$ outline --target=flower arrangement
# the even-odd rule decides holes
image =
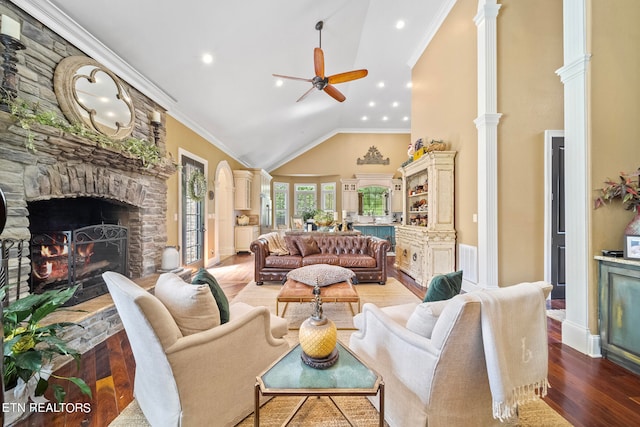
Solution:
[[[314,219],[317,224],[322,227],[327,227],[332,225],[334,220],[333,212],[327,212],[319,211],[314,215]]]
[[[52,374],[52,360],[55,355],[68,355],[73,357],[79,366],[80,354],[56,335],[68,326],[80,326],[73,323],[63,322],[44,325],[40,323],[46,316],[58,309],[72,297],[77,287],[73,287],[62,290],[52,290],[39,294],[33,294],[10,303],[4,308],[2,317],[4,337],[3,366],[3,378],[5,390],[13,389],[15,397],[28,397],[33,401],[41,399],[47,389],[51,386],[56,401],[60,403],[64,401],[66,393],[62,385],[49,383],[49,378],[68,380],[80,388],[81,392],[91,397],[91,390],[82,379],[74,377],[63,377]],[[0,300],[4,299],[6,291],[4,286],[0,290]]]
[[[620,199],[626,210],[632,210],[637,213],[640,205],[640,169],[630,173],[620,172],[619,181],[608,179],[604,182],[605,186],[598,190],[600,194],[595,200],[594,208],[598,208],[610,202],[614,199]]]

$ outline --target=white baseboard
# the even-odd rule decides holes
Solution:
[[[589,330],[569,320],[565,320],[562,324],[562,343],[571,347],[582,353],[594,358],[602,357],[600,346],[600,339],[599,335],[592,335]]]

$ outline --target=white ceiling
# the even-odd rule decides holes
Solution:
[[[339,132],[409,132],[411,91],[407,86],[411,77],[411,68],[456,0],[236,0],[195,0],[180,2],[164,0],[40,0],[11,0],[17,5],[44,23],[167,109],[169,113],[247,166],[271,170]],[[319,45],[319,34],[314,26],[323,19],[322,41],[327,75],[363,68],[369,71],[367,78],[335,85],[348,98],[341,104],[324,93],[315,90],[300,103],[295,102],[312,84],[288,79],[279,88],[272,73],[308,78],[313,78],[313,49]],[[200,60],[205,52],[213,55],[213,62],[207,65]],[[395,28],[399,19],[405,22],[404,29]]]

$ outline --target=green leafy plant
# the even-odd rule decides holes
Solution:
[[[302,212],[302,217],[304,222],[305,222],[310,219],[314,218],[314,217],[319,211],[315,209],[309,209],[311,210],[306,210]]]
[[[3,378],[5,390],[9,390],[26,382],[28,390],[30,384],[35,383],[34,396],[42,396],[51,385],[56,401],[63,402],[66,395],[64,388],[58,384],[49,384],[49,378],[67,380],[78,386],[81,392],[91,397],[91,390],[81,378],[54,375],[50,373],[52,358],[57,355],[71,355],[79,367],[80,357],[79,352],[69,347],[57,334],[68,327],[80,325],[68,322],[62,322],[43,325],[41,323],[46,316],[57,310],[72,297],[77,287],[73,287],[62,290],[52,290],[39,294],[32,294],[26,297],[13,301],[3,308],[2,316],[4,337],[3,354]],[[3,286],[0,290],[0,300],[4,299],[6,291]]]
[[[620,172],[619,181],[608,179],[604,182],[605,186],[597,190],[600,194],[595,200],[595,208],[598,208],[615,199],[621,199],[626,210],[632,210],[637,213],[640,205],[640,169],[630,173]]]
[[[31,128],[37,124],[53,127],[62,131],[93,141],[101,147],[108,147],[125,152],[133,157],[141,160],[144,166],[148,168],[160,163],[162,157],[158,147],[145,140],[131,137],[120,140],[114,140],[102,134],[92,131],[81,123],[68,123],[60,118],[55,112],[43,110],[39,103],[31,103],[19,98],[3,101],[9,105],[11,114],[16,118],[21,128],[27,131],[26,141],[26,148],[35,151],[34,139],[35,135]]]

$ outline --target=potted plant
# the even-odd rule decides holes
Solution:
[[[316,223],[317,224],[324,229],[325,229],[333,224],[334,218],[333,220],[333,212],[327,212],[319,211],[314,215],[314,219]]]
[[[615,199],[620,199],[625,209],[634,211],[637,214],[624,231],[626,235],[636,235],[640,234],[640,218],[638,208],[640,205],[640,169],[630,173],[620,172],[619,181],[608,179],[603,183],[606,185],[597,191],[601,194],[595,199],[595,207],[596,209]]]
[[[61,290],[50,290],[40,294],[33,294],[13,301],[3,308],[2,316],[4,337],[3,366],[3,380],[5,392],[5,402],[10,401],[25,403],[30,399],[34,401],[45,402],[44,394],[50,386],[55,400],[59,403],[64,401],[66,393],[62,385],[49,383],[49,378],[67,380],[78,386],[81,392],[91,397],[91,390],[82,379],[74,377],[62,377],[52,373],[52,361],[55,355],[72,355],[79,367],[80,357],[78,352],[70,347],[58,336],[59,332],[70,326],[80,326],[74,323],[64,322],[45,324],[41,323],[46,316],[57,310],[72,297],[77,287],[72,287]],[[22,415],[11,412],[5,414],[5,423],[14,421]],[[6,290],[4,286],[0,290],[0,300],[4,300]],[[14,405],[12,409],[21,407]]]

